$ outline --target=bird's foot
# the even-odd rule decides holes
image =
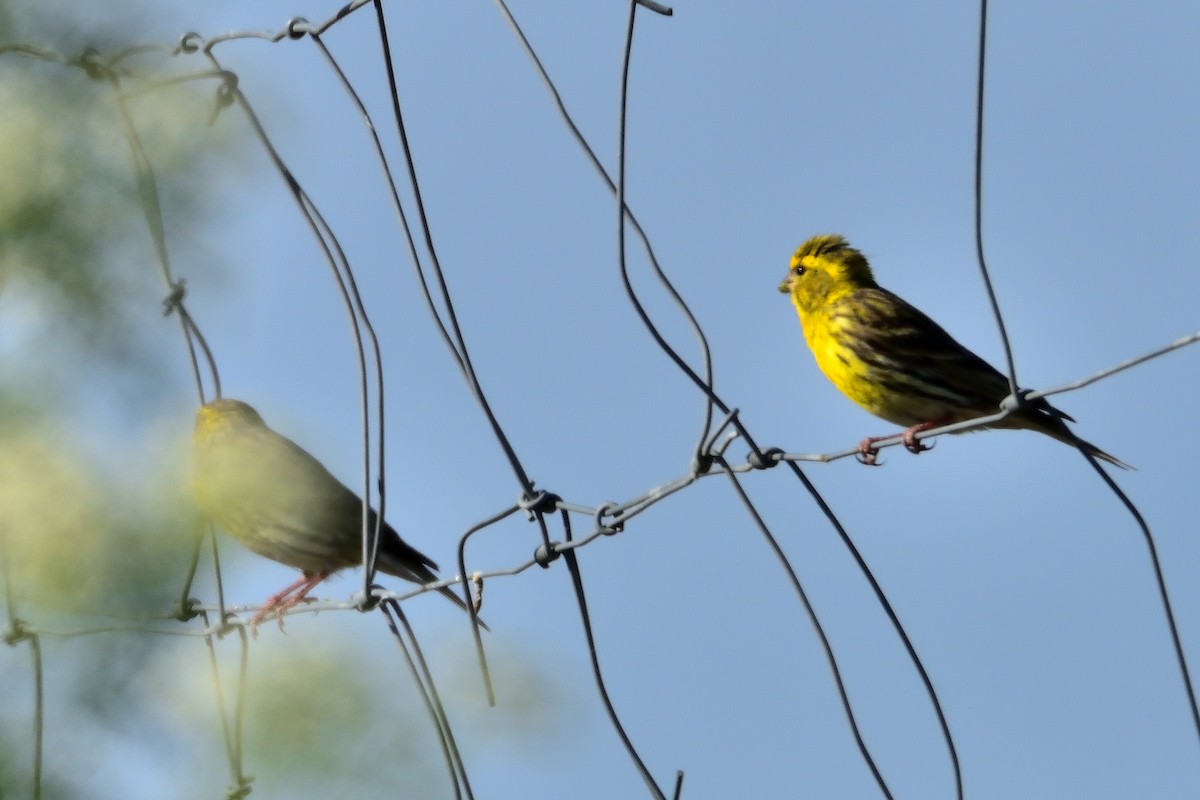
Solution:
[[[856,458],[860,463],[869,466],[882,466],[882,462],[878,462],[878,449],[874,446],[875,442],[888,437],[866,437],[859,443]]]
[[[947,420],[936,420],[915,425],[908,428],[902,433],[902,442],[905,449],[914,454],[918,454],[933,449],[933,442],[927,445],[916,439],[916,434],[930,430],[945,424],[949,421]]]
[[[326,572],[308,574],[267,599],[248,624],[250,630],[253,636],[257,637],[258,626],[271,614],[275,615],[280,630],[284,631],[284,616],[287,611],[305,601],[309,593],[331,573]]]
[[[918,454],[932,449],[934,445],[932,444],[927,445],[916,439],[915,436],[916,430],[910,428],[903,433],[902,438],[903,445],[907,451],[914,454]]]
[[[247,625],[253,638],[257,639],[259,626],[268,615],[277,608],[278,604],[272,604],[269,599],[250,620]],[[284,629],[282,616],[278,616],[278,623],[281,631]]]
[[[904,430],[901,435],[901,442],[908,452],[916,454],[933,449],[933,443],[926,444],[916,438],[917,434],[927,431],[948,423],[950,420],[938,420],[914,425]],[[878,461],[878,449],[875,445],[880,441],[893,438],[895,434],[886,436],[867,437],[859,443],[856,458],[860,463],[870,466],[881,466],[883,462]]]

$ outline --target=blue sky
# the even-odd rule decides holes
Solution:
[[[978,8],[970,4],[676,3],[673,18],[639,13],[630,92],[627,199],[648,232],[664,269],[699,318],[713,349],[717,389],[763,446],[831,453],[892,429],[840,396],[815,368],[788,300],[775,291],[793,248],[814,233],[841,232],[870,257],[878,277],[998,367],[1003,354],[974,257],[972,189]],[[1192,797],[1200,784],[1200,752],[1139,529],[1082,458],[1056,441],[1021,431],[944,438],[920,458],[889,449],[879,470],[844,461],[803,467],[855,541],[894,605],[937,688],[957,743],[967,798]],[[571,139],[501,16],[490,3],[390,4],[388,16],[405,115],[439,254],[478,376],[523,465],[538,485],[584,507],[629,499],[687,473],[704,399],[658,350],[624,297],[618,273],[615,203]],[[1200,329],[1198,271],[1196,5],[995,4],[989,23],[983,243],[1024,386],[1043,388],[1077,379]],[[878,796],[855,748],[816,638],[782,572],[724,477],[707,477],[579,553],[609,691],[643,758],[664,788],[684,769],[686,798]],[[514,501],[520,488],[425,311],[379,170],[358,119],[309,42],[240,41],[216,48],[287,161],[344,244],[385,351],[389,520],[449,573],[460,533]],[[360,485],[357,376],[349,327],[320,252],[267,159],[253,146],[233,178],[223,174],[223,214],[174,265],[219,362],[226,395],[246,400],[353,486]],[[432,648],[435,673],[449,677],[452,718],[470,720],[468,763],[477,797],[633,798],[645,792],[601,713],[564,564],[487,583],[490,651],[531,683],[488,712],[471,670],[468,629],[452,610],[422,596],[406,606]],[[835,534],[798,483],[783,468],[743,476],[744,485],[796,568],[837,652],[865,738],[896,797],[953,797],[953,779],[932,711],[893,631]],[[1187,349],[1053,401],[1077,419],[1076,431],[1139,469],[1115,476],[1153,527],[1188,657],[1200,664],[1195,514],[1197,353]],[[600,159],[614,165],[624,3],[511,4]],[[135,40],[165,42],[186,30],[276,29],[289,17],[327,18],[334,4],[277,1],[160,7]],[[336,26],[324,39],[363,92],[399,168],[369,7]],[[396,659],[378,621],[335,612],[289,622],[290,651],[332,641],[358,657]],[[477,538],[471,568],[500,569],[527,561],[539,541],[536,528],[514,517]],[[629,269],[652,318],[692,365],[699,351],[631,237]],[[224,589],[233,602],[255,602],[291,580],[288,569],[233,554]],[[166,768],[149,763],[121,796],[153,796]],[[177,411],[184,430],[194,397],[180,353]],[[323,586],[321,596],[344,601],[358,584],[350,576]],[[511,722],[512,705],[539,710],[528,729]],[[248,136],[236,109],[217,123]],[[428,796],[451,796],[434,767]],[[381,707],[371,729],[386,731],[391,708]],[[196,70],[200,59],[150,63]],[[255,792],[275,797],[265,776]]]

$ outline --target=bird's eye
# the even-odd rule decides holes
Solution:
[[[803,265],[798,264],[793,267],[791,271],[793,275],[797,276],[801,276],[805,273],[806,269]]]

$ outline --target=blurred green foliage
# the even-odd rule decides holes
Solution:
[[[177,411],[185,391],[167,365],[183,360],[179,337],[164,336],[177,321],[162,319],[161,300],[165,293],[113,87],[72,63],[85,46],[100,49],[117,40],[133,9],[105,3],[102,21],[83,18],[85,4],[0,2],[0,343],[0,561],[2,586],[0,629],[11,630],[10,618],[18,618],[37,631],[69,632],[116,625],[132,627],[169,614],[181,590],[196,527],[182,484],[184,464]],[[157,658],[165,637],[123,634],[96,634],[71,638],[41,637],[46,705],[44,797],[100,797],[107,791],[94,785],[93,764],[109,762],[141,723],[130,713],[143,670]],[[207,103],[196,86],[163,86],[130,99],[129,110],[155,171],[163,215],[176,231],[202,224],[217,195],[235,144],[207,124]],[[30,796],[35,728],[32,646],[27,639],[0,650],[0,669],[6,677],[0,703],[0,797]]]
[[[143,796],[221,797],[237,782],[221,729],[240,697],[242,656],[247,655],[244,772],[258,774],[253,790],[266,796],[442,796],[450,789],[431,724],[379,616],[331,615],[289,621],[290,637],[268,630],[244,653],[237,633],[218,640],[212,660],[200,636],[201,621],[172,621],[198,528],[185,483],[192,394],[176,318],[163,319],[162,299],[168,291],[146,221],[147,210],[113,86],[72,63],[87,46],[104,55],[141,38],[131,20],[144,10],[121,4],[0,2],[0,425],[0,630],[11,630],[10,617],[42,632],[42,681],[46,689],[44,798]],[[236,191],[240,148],[223,125],[209,126],[213,83],[155,84],[147,57],[127,109],[154,174],[153,215],[161,209],[172,259],[204,245],[204,232],[223,193]],[[551,681],[512,654],[493,656],[497,686],[509,690],[502,710],[487,710],[476,672],[462,674],[475,655],[436,647],[429,657],[446,679],[447,700],[464,750],[503,738],[536,741],[559,718],[545,709]],[[30,796],[35,731],[33,658],[29,640],[0,649],[0,798]],[[44,58],[3,47],[14,42],[61,57]],[[160,53],[158,66],[169,75],[170,58]],[[219,267],[221,258],[204,253],[204,264]],[[210,592],[212,578],[203,578],[198,593]]]

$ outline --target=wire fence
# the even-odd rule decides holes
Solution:
[[[699,403],[698,432],[687,469],[623,501],[603,502],[557,494],[552,484],[540,486],[490,399],[487,383],[478,372],[439,251],[417,151],[411,142],[384,4],[356,0],[319,22],[296,18],[274,31],[238,31],[210,36],[187,32],[173,45],[135,45],[113,51],[64,54],[29,44],[0,44],[7,67],[18,57],[57,65],[106,84],[129,151],[131,168],[165,297],[164,313],[177,321],[200,403],[222,396],[217,354],[203,336],[204,320],[190,310],[187,286],[174,267],[153,165],[131,108],[182,85],[201,85],[211,92],[211,124],[220,125],[234,114],[245,122],[285,186],[329,269],[351,325],[357,364],[362,456],[358,484],[363,500],[363,584],[348,600],[307,602],[287,615],[379,609],[434,726],[454,797],[490,796],[473,785],[435,682],[436,669],[427,662],[402,609],[411,597],[445,586],[460,588],[471,613],[482,688],[494,705],[487,636],[481,634],[474,606],[489,583],[562,562],[569,574],[594,680],[609,722],[651,798],[687,797],[683,771],[647,761],[641,738],[623,725],[621,702],[609,692],[578,554],[582,548],[637,530],[639,517],[701,482],[724,481],[779,566],[817,638],[862,763],[883,798],[899,795],[854,702],[856,690],[787,550],[748,489],[754,475],[783,465],[795,482],[795,492],[819,511],[866,581],[923,688],[951,771],[945,793],[960,798],[970,795],[952,713],[948,712],[911,635],[840,518],[801,465],[828,462],[859,454],[858,447],[831,453],[786,452],[750,430],[737,406],[715,389],[713,353],[701,322],[658,259],[646,229],[628,204],[626,133],[630,79],[635,72],[635,33],[650,15],[669,17],[672,9],[648,0],[630,2],[623,47],[616,169],[608,171],[570,112],[549,71],[504,0],[494,4],[599,182],[612,196],[620,279],[627,301],[658,349],[691,386]],[[237,71],[225,65],[224,54],[251,41],[312,46],[361,118],[362,132],[386,181],[398,227],[430,318],[511,470],[520,498],[460,533],[456,577],[404,592],[387,591],[374,583],[379,531],[369,527],[367,509],[386,510],[385,437],[395,406],[385,390],[383,343],[374,326],[342,233],[303,186]],[[42,797],[44,751],[55,732],[47,726],[43,638],[126,633],[199,637],[207,646],[229,775],[228,797],[247,797],[254,787],[243,749],[249,655],[254,645],[242,617],[257,607],[226,603],[215,539],[210,531],[199,537],[176,612],[63,629],[30,624],[6,572],[6,645],[29,647],[33,692],[28,731],[33,744],[29,774],[33,797]],[[984,101],[988,5],[980,6],[975,157],[975,221],[978,264],[1003,342],[1012,396],[994,415],[920,432],[917,439],[975,430],[1000,422],[1031,400],[1083,388],[1200,340],[1200,331],[1061,386],[1024,393],[986,262],[983,232]],[[375,41],[357,43],[379,49],[389,112],[386,121],[376,118],[324,36],[350,19],[368,23]],[[1175,677],[1198,738],[1200,717],[1185,650],[1151,530],[1137,506],[1081,445],[1080,451],[1136,522],[1148,551],[1177,666]],[[509,565],[480,564],[471,556],[476,537],[505,520],[524,517],[537,527],[534,556]],[[695,339],[695,354],[686,355],[673,345],[631,274],[629,250],[641,247],[654,277]],[[216,597],[195,601],[192,588],[204,545],[210,549]],[[241,662],[230,693],[215,649],[227,636],[238,642]],[[881,450],[903,443],[900,435],[878,442]],[[748,449],[745,457],[729,456],[734,445]]]

